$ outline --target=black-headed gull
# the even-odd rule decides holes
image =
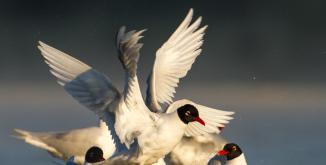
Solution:
[[[244,154],[241,149],[237,144],[233,143],[229,143],[224,146],[223,150],[218,151],[218,155],[221,156],[226,156],[227,159],[226,164],[227,165],[247,165],[247,163]]]
[[[19,138],[32,145],[43,149],[50,153],[53,156],[65,160],[74,155],[74,162],[78,164],[83,164],[86,151],[93,146],[98,146],[102,148],[104,152],[104,157],[109,158],[113,153],[115,149],[114,144],[110,135],[108,128],[104,122],[100,121],[99,127],[91,127],[79,129],[74,129],[69,131],[57,132],[31,132],[19,129],[15,129],[15,137]]]
[[[178,143],[184,135],[189,136],[195,136],[207,133],[219,133],[218,127],[222,127],[231,120],[233,112],[229,112],[215,109],[204,106],[185,99],[173,102],[171,101],[173,96],[174,90],[180,78],[184,77],[201,51],[202,40],[206,26],[199,28],[201,16],[192,24],[190,24],[194,12],[190,10],[186,18],[163,46],[157,51],[152,73],[148,100],[150,107],[154,112],[150,111],[143,100],[139,87],[138,80],[136,74],[137,64],[139,57],[139,50],[143,45],[138,42],[143,31],[133,31],[125,33],[123,27],[118,34],[117,38],[119,51],[120,53],[119,57],[126,71],[126,84],[123,93],[120,93],[112,83],[108,77],[73,57],[41,42],[38,47],[50,68],[50,72],[57,78],[59,84],[63,86],[68,93],[82,104],[94,112],[107,123],[116,147],[116,153],[120,153],[126,151],[137,139],[137,151],[133,155],[138,163],[143,164],[151,164],[156,162],[172,150]],[[167,109],[163,110],[158,103],[170,103]],[[153,113],[159,111],[168,113]]]
[[[93,146],[87,150],[85,157],[85,161],[84,165],[97,165],[102,164],[105,160],[103,156],[103,150],[100,148],[96,146]]]

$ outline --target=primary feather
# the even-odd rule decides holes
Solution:
[[[125,149],[124,145],[122,145],[118,136],[115,131],[114,126],[115,117],[113,112],[115,111],[119,101],[120,101],[121,95],[106,76],[100,73],[86,64],[72,57],[67,54],[56,49],[42,42],[38,42],[41,44],[38,47],[50,68],[50,72],[56,77],[59,84],[63,86],[67,92],[79,102],[87,107],[98,115],[102,119],[107,123],[118,152]]]
[[[202,19],[200,16],[197,20],[191,24],[192,19],[193,15],[193,11],[191,8],[187,15],[183,21],[176,30],[166,42],[157,50],[154,65],[149,80],[148,88],[147,104],[155,111],[165,112],[159,105],[165,103],[171,104],[173,96],[174,98],[175,89],[178,85],[179,79],[184,77],[190,69],[196,58],[201,52],[201,47],[203,43],[203,38],[205,30],[208,26],[199,27]]]

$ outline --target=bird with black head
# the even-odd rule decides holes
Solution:
[[[217,155],[220,156],[226,156],[227,160],[226,165],[247,165],[247,163],[244,154],[241,149],[237,144],[233,143],[229,143],[224,146],[223,150],[218,151]]]

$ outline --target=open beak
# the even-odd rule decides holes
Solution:
[[[221,150],[219,151],[218,151],[217,155],[222,156],[227,155],[229,152],[225,150]]]
[[[205,126],[205,122],[199,117],[195,117],[194,120]]]

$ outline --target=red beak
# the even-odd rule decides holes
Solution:
[[[220,150],[220,152],[219,150],[217,154],[220,156],[223,156],[229,153],[228,151],[224,150]]]
[[[205,126],[205,122],[198,116],[199,117],[195,117],[194,120]]]

